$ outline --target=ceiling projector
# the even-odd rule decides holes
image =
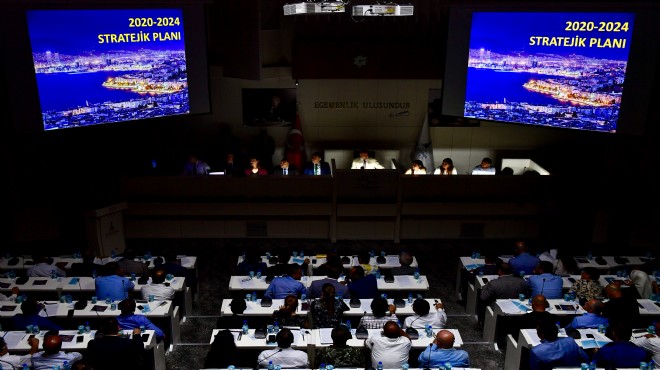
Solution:
[[[320,2],[306,2],[291,4],[287,4],[283,6],[284,11],[284,15],[309,14],[317,14],[334,13],[345,12],[345,4],[342,2],[329,2],[324,1]]]
[[[391,4],[389,5],[357,5],[353,6],[352,11],[352,16],[409,16],[413,15],[414,5],[399,5]]]

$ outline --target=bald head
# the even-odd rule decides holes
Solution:
[[[517,241],[514,245],[515,250],[517,254],[520,254],[528,251],[527,247],[524,241]]]
[[[47,335],[44,337],[43,348],[46,354],[53,354],[59,352],[62,346],[62,340],[60,336],[58,335]]]
[[[449,349],[453,347],[455,339],[455,337],[452,332],[451,332],[447,330],[441,330],[437,333],[436,337],[435,342],[438,347],[444,349]]]
[[[399,326],[396,322],[392,321],[388,321],[383,327],[383,333],[386,337],[391,338],[396,338],[400,337],[401,334],[401,330]]]
[[[548,306],[549,308],[549,304],[546,298],[542,295],[538,295],[534,297],[533,296],[531,307],[532,305],[532,310],[535,311],[541,312],[545,311]]]
[[[619,298],[623,295],[621,291],[620,286],[614,283],[609,283],[605,288],[605,292],[608,298]]]
[[[603,310],[604,306],[603,302],[597,299],[592,299],[588,300],[583,308],[588,312],[590,313],[601,314]]]

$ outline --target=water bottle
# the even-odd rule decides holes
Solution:
[[[413,302],[413,294],[411,291],[408,295],[408,304],[412,304]]]
[[[648,368],[648,364],[645,362],[640,362],[639,369],[642,370],[647,370]]]
[[[321,363],[319,369],[322,370],[326,370],[326,366],[325,363]]]
[[[377,370],[383,370],[383,363],[379,361],[378,365],[377,366]]]
[[[69,365],[68,361],[64,361],[63,364],[62,369],[65,370],[71,370],[71,366]]]
[[[591,361],[589,365],[589,369],[592,370],[596,370],[596,361]]]
[[[111,252],[111,258],[114,260],[116,257],[116,251],[113,249]]]
[[[52,269],[51,274],[51,278],[53,279],[57,279],[58,276],[56,270],[54,269]]]
[[[152,258],[152,255],[149,249],[148,251],[147,249],[146,254],[146,259],[149,260]]]
[[[349,331],[351,330],[351,321],[349,320],[346,321],[346,326]]]
[[[268,367],[268,370],[274,370],[274,366],[272,361],[269,361],[268,365],[267,369]]]
[[[273,327],[274,333],[278,333],[280,330],[279,323],[278,321],[274,321],[274,323]]]
[[[249,329],[248,325],[247,320],[245,320],[243,321],[242,330],[243,334],[247,335],[249,330]]]
[[[409,365],[408,363],[404,363],[402,366],[402,370],[407,370],[409,369]]]
[[[92,272],[92,276],[94,280],[97,276],[97,272],[96,269],[93,269]]]
[[[303,259],[304,259],[304,252],[302,249],[299,254],[300,258]]]
[[[372,250],[369,251],[370,258],[373,258],[375,256],[375,252]]]
[[[24,363],[22,366],[22,370],[28,370],[30,369],[28,364]]]
[[[304,294],[301,294],[301,302],[305,303],[307,298],[306,294],[302,293]]]
[[[590,260],[593,258],[593,255],[591,250],[590,249],[587,253],[587,259]]]
[[[430,338],[433,336],[433,332],[432,327],[431,325],[427,325],[426,330],[426,335],[429,339]]]
[[[653,370],[655,367],[655,362],[652,360],[648,362],[647,367],[648,370]]]
[[[257,300],[257,294],[256,292],[252,292],[251,296],[251,300],[256,302]]]
[[[581,365],[580,369],[583,370],[589,370],[589,365],[586,363],[581,363]]]
[[[380,257],[386,257],[386,252],[385,251],[381,251],[380,255],[382,256]]]
[[[86,322],[85,325],[85,329],[84,327],[85,333],[91,333],[91,328],[89,322]]]
[[[111,311],[115,311],[117,309],[117,305],[114,300],[111,300],[111,302],[110,307]]]
[[[329,364],[327,365],[326,366],[326,370],[333,370],[334,368],[334,366],[330,364]]]

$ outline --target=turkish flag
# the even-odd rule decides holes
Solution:
[[[295,122],[289,132],[286,140],[286,144],[284,152],[284,157],[288,160],[291,165],[296,166],[298,171],[302,171],[306,160],[306,156],[301,124],[300,116],[299,112],[296,112],[296,117]]]

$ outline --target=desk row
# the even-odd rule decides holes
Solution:
[[[0,257],[0,270],[24,270],[33,267],[35,263],[31,256],[15,256],[13,257]],[[75,263],[84,263],[82,257],[71,255],[65,255],[61,256],[47,257],[47,263],[53,266],[57,264],[61,265],[68,270]],[[137,262],[146,263],[151,270],[159,264],[164,263],[165,259],[161,256],[143,256],[132,259]],[[197,256],[177,255],[177,263],[188,269],[195,269],[197,264]],[[95,264],[103,265],[109,262],[114,262],[118,261],[123,257],[97,257],[93,260]]]
[[[393,276],[393,282],[386,282],[383,276],[377,280],[377,286],[379,291],[427,291],[429,287],[428,279],[425,275],[421,275],[417,280],[414,276],[404,275]],[[268,288],[269,284],[263,276],[259,278],[255,277],[251,278],[248,276],[231,276],[229,286],[229,291],[264,291]],[[303,276],[300,281],[308,289],[313,281],[328,278],[325,276]]]
[[[383,269],[389,269],[401,266],[398,255],[381,255],[380,257],[374,256],[370,256],[367,264]],[[307,256],[307,257],[296,254],[288,257],[288,263],[290,264],[294,263],[303,264],[306,258],[309,258],[311,266],[314,269],[318,268],[328,261],[325,255],[317,255]],[[348,268],[359,265],[360,263],[357,255],[340,256],[344,268]],[[267,255],[260,257],[262,262],[266,264],[269,267],[275,266],[279,257]],[[418,267],[418,263],[416,257],[414,257],[410,267]],[[239,256],[237,264],[239,264],[245,260],[245,256]]]
[[[49,291],[54,292],[58,291],[67,292],[94,292],[96,289],[96,279],[91,277],[59,277],[55,278],[35,277],[19,278],[0,278],[0,292],[7,292],[12,290],[12,288],[17,287],[23,292],[28,292],[32,291],[39,292]],[[165,282],[176,291],[182,291],[186,286],[184,277],[175,277]],[[133,291],[140,291],[143,286],[152,282],[151,278],[140,284],[139,278],[133,281],[134,285]]]

